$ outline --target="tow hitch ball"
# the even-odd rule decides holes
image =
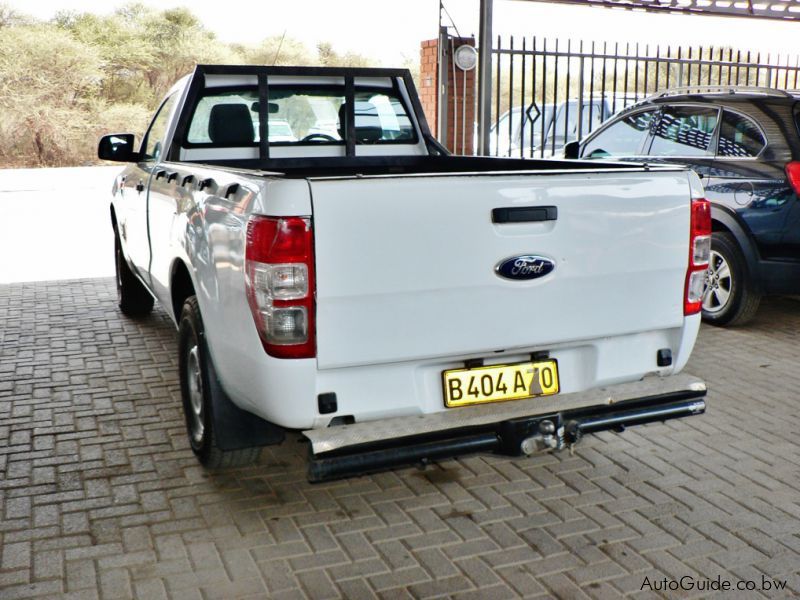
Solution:
[[[537,452],[563,449],[565,445],[565,428],[557,421],[545,419],[538,422],[538,432],[522,440],[520,444],[520,449],[523,454],[529,456]]]
[[[514,419],[500,423],[496,432],[499,444],[496,451],[509,456],[532,455],[539,452],[556,451],[572,446],[580,440],[583,428],[578,420],[565,421],[560,414],[552,414],[539,417]]]

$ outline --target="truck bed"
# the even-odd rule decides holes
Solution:
[[[204,161],[206,165],[225,167],[293,178],[343,177],[361,175],[403,175],[449,173],[479,173],[483,175],[514,172],[581,171],[648,169],[653,168],[633,163],[607,162],[595,160],[590,161],[545,159],[522,159],[470,156],[427,156],[341,157],[278,159],[264,162],[257,160],[226,160]]]

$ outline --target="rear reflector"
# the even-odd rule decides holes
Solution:
[[[710,203],[705,199],[692,200],[691,209],[689,258],[685,283],[684,304],[684,314],[688,316],[700,312],[702,308],[703,294],[706,282],[707,272],[710,255],[712,229]]]
[[[260,339],[265,350],[269,355],[281,358],[311,358],[315,356],[314,305],[314,275],[313,238],[310,219],[298,217],[283,217],[279,218],[255,216],[248,221],[245,264],[247,297]]]

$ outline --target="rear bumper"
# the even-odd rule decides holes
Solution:
[[[667,378],[648,378],[639,382],[573,394],[501,404],[455,409],[433,415],[362,423],[305,432],[313,444],[308,476],[310,481],[316,482],[368,473],[394,467],[478,452],[489,452],[512,456],[532,453],[538,450],[557,450],[578,442],[584,434],[701,414],[705,411],[706,386],[700,379],[681,375]]]

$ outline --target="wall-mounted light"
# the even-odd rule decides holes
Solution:
[[[472,46],[465,44],[457,48],[454,53],[454,63],[460,70],[467,71],[474,69],[477,64],[477,58],[478,54],[476,49]]]

